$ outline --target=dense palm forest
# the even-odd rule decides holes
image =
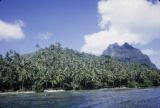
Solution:
[[[119,61],[114,60],[108,56],[97,56],[79,52],[71,49],[66,48],[62,48],[60,44],[58,43],[54,45],[50,45],[50,47],[42,49],[41,48],[37,51],[33,53],[29,54],[21,55],[14,51],[8,51],[5,56],[0,55],[0,90],[1,92],[12,90],[12,91],[21,90],[27,90],[42,91],[45,89],[64,89],[68,90],[75,89],[94,89],[108,87],[120,87],[124,86],[131,87],[139,87],[160,86],[160,71],[156,69],[148,67],[149,66],[143,65],[129,64],[123,63]]]

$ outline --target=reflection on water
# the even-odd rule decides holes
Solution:
[[[32,94],[28,94],[8,95],[0,95],[0,107],[5,108],[160,108],[160,88],[151,88],[149,89],[132,89],[124,90],[106,89],[94,90],[74,91],[70,91],[54,93],[46,93]]]

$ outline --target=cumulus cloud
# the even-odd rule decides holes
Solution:
[[[37,37],[38,39],[45,40],[49,40],[50,38],[53,34],[50,32],[45,32],[43,33],[39,33]]]
[[[0,20],[0,40],[8,40],[12,39],[10,40],[15,39],[20,39],[24,38],[25,34],[24,36],[24,33],[22,29],[24,26],[24,25],[23,21],[19,20],[12,23],[7,22]]]
[[[142,51],[142,52],[150,57],[151,61],[153,61],[153,63],[155,63],[160,70],[160,51],[155,50],[151,49],[144,49],[140,51]]]
[[[154,56],[160,54],[160,53],[157,52],[157,51],[150,49],[145,49],[141,51],[144,52],[142,53],[149,55],[150,56]]]
[[[127,42],[131,44],[141,44],[143,45],[148,43],[155,39],[156,39],[160,38],[159,33],[160,35],[160,16],[159,12],[160,8],[160,3],[152,4],[153,3],[146,1],[148,0],[100,0],[98,3],[98,12],[100,16],[100,19],[98,24],[102,30],[96,33],[85,35],[84,38],[85,42],[81,49],[82,52],[92,53],[93,54],[100,55],[107,46],[112,43],[116,42],[120,44]]]

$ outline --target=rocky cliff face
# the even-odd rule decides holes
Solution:
[[[105,55],[110,56],[115,59],[119,60],[123,62],[131,63],[140,64],[147,65],[153,68],[157,68],[156,67],[151,61],[149,57],[141,52],[140,50],[135,48],[127,43],[125,43],[121,46],[120,46],[116,43],[114,44],[109,45],[109,47],[104,51],[102,55]]]

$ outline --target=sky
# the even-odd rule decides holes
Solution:
[[[108,45],[116,42],[121,45],[125,42],[127,42],[135,47],[140,49],[143,53],[148,55],[154,64],[155,63],[160,69],[160,13],[160,3],[156,0],[1,0],[0,5],[0,53],[3,54],[10,49],[16,50],[18,52],[22,54],[32,52],[36,50],[35,44],[39,44],[41,48],[46,47],[57,42],[61,43],[63,47],[71,48],[79,51],[94,54],[99,55],[106,49]]]

